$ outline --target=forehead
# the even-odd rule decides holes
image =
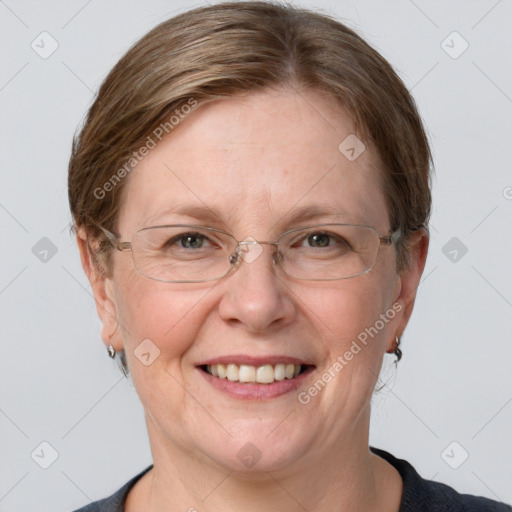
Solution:
[[[202,104],[181,121],[177,127],[143,158],[127,179],[119,220],[120,232],[130,232],[149,225],[197,220],[219,225],[234,230],[243,227],[263,232],[274,227],[278,230],[301,220],[296,215],[301,211],[303,219],[313,219],[373,225],[383,231],[388,230],[386,205],[381,188],[381,175],[369,144],[365,143],[365,150],[354,160],[351,147],[360,152],[362,147],[355,137],[352,120],[342,107],[317,92],[283,90],[258,93]]]

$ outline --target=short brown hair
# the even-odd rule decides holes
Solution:
[[[116,221],[128,168],[126,164],[159,126],[168,123],[171,116],[193,100],[200,103],[285,85],[324,92],[341,104],[352,117],[357,135],[375,148],[380,160],[383,192],[387,203],[392,230],[401,229],[402,236],[397,243],[397,270],[405,269],[408,263],[407,235],[427,225],[431,208],[430,175],[432,158],[426,134],[414,101],[404,84],[387,61],[355,32],[330,16],[279,2],[244,1],[222,3],[194,9],[167,20],[155,27],[131,47],[106,77],[79,133],[74,139],[69,167],[69,199],[75,227],[83,227],[91,238],[98,241],[107,259],[104,271],[109,272],[108,254],[111,248],[102,237],[98,224],[116,233]]]

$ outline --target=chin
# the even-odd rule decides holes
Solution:
[[[241,475],[254,478],[261,474],[262,478],[268,472],[285,470],[296,464],[307,452],[311,442],[303,437],[298,429],[289,424],[284,427],[280,426],[276,427],[283,418],[279,418],[277,422],[273,420],[264,423],[273,427],[262,426],[261,420],[251,425],[244,422],[243,434],[235,435],[227,439],[225,435],[217,441],[210,437],[211,444],[204,447],[204,453],[215,463]]]

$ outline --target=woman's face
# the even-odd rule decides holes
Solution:
[[[370,272],[350,279],[333,281],[303,281],[286,276],[272,261],[272,245],[262,245],[263,251],[251,262],[243,260],[237,270],[216,281],[190,284],[163,283],[138,274],[129,252],[113,251],[113,277],[96,285],[95,291],[106,332],[116,332],[106,343],[112,343],[117,350],[125,349],[135,387],[144,407],[155,464],[169,453],[182,453],[204,464],[251,472],[293,468],[327,457],[343,444],[354,448],[367,441],[370,401],[385,351],[392,349],[395,335],[403,332],[410,313],[423,262],[413,260],[412,271],[397,276],[395,246],[381,246],[375,267]],[[355,160],[349,145],[344,154],[338,147],[354,130],[348,114],[318,93],[283,91],[251,94],[199,106],[139,163],[128,179],[118,224],[121,241],[129,241],[139,228],[165,224],[198,224],[228,230],[237,239],[276,240],[282,232],[300,226],[333,222],[371,225],[382,235],[389,234],[390,226],[375,157],[368,146]],[[293,362],[308,365],[305,374],[271,384],[246,384],[208,375],[202,366],[207,362],[259,366]],[[310,206],[327,213],[311,218],[299,217],[299,211]]]

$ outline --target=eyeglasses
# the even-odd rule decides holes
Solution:
[[[230,233],[214,228],[196,225],[176,224],[142,228],[133,234],[132,242],[121,242],[118,236],[100,227],[114,247],[121,251],[131,251],[135,269],[144,276],[161,282],[191,283],[217,280],[225,276],[240,264],[241,259],[250,264],[257,259],[263,251],[262,244],[274,245],[273,262],[279,265],[286,275],[301,280],[323,281],[347,279],[364,274],[372,270],[377,260],[380,245],[393,245],[400,237],[399,229],[387,236],[380,236],[375,228],[368,226],[347,224],[322,224],[297,228],[285,232],[275,241],[258,241],[251,237],[239,242]]]

